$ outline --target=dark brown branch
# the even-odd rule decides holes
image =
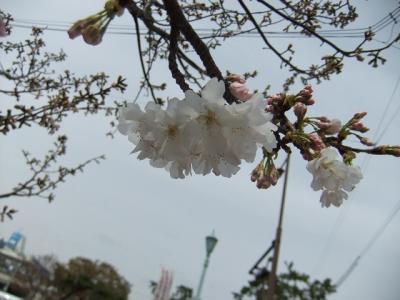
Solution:
[[[164,0],[164,4],[166,8],[168,14],[171,19],[172,15],[177,21],[179,29],[188,41],[192,46],[201,59],[206,69],[208,77],[216,77],[220,80],[223,80],[223,77],[219,69],[215,63],[211,55],[207,46],[203,42],[192,27],[188,22],[183,13],[177,1],[175,0]]]
[[[201,39],[197,34],[185,17],[177,1],[175,0],[164,0],[164,4],[168,14],[170,18],[176,18],[176,21],[179,25],[179,29],[188,41],[199,56],[203,63],[206,69],[207,75],[212,78],[215,77],[220,80],[224,80],[221,72],[214,61],[211,55],[207,46]],[[224,95],[228,102],[229,103],[233,103],[235,100],[231,94],[229,90],[229,86],[227,82],[225,82],[225,93]]]
[[[184,92],[190,89],[190,88],[186,82],[184,76],[179,70],[176,59],[177,59],[177,46],[179,34],[178,23],[177,25],[177,20],[173,14],[171,17],[170,15],[171,23],[170,41],[169,46],[169,57],[168,55],[169,68],[171,72],[172,77],[174,78],[176,82]]]

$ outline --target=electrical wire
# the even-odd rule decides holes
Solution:
[[[383,233],[387,227],[389,225],[396,215],[400,210],[400,200],[399,200],[392,210],[391,212],[385,220],[377,230],[359,254],[354,260],[335,284],[337,288],[338,287],[342,285],[352,273],[357,266],[362,257],[366,255],[367,253],[372,247]]]
[[[360,38],[364,37],[366,31],[370,30],[376,34],[377,33],[390,25],[395,25],[398,23],[397,18],[400,18],[400,7],[398,7],[392,11],[376,23],[369,27],[353,29],[327,30],[322,30],[316,31],[321,35],[327,38]],[[35,19],[20,19],[16,18],[12,23],[14,27],[27,29],[33,26],[44,26],[46,30],[53,31],[65,31],[69,29],[72,23],[64,21],[34,20]],[[299,31],[290,31],[286,32],[278,31],[264,31],[263,33],[268,35],[272,38],[309,38],[312,36],[305,35]],[[136,35],[137,33],[131,25],[110,25],[106,34],[115,35]],[[223,37],[225,34],[228,38],[231,34],[236,37],[258,37],[259,33],[252,29],[242,34],[236,31],[225,31],[219,34]],[[208,28],[197,28],[196,30],[202,38],[212,38],[214,31]],[[141,29],[139,35],[144,35],[148,33]]]
[[[342,284],[350,275],[356,267],[361,259],[372,246],[382,233],[400,209],[400,201],[389,215],[386,220],[383,224],[377,231],[364,249],[354,260],[344,273],[340,278],[336,284],[338,286]],[[385,106],[384,110],[380,119],[378,123],[377,129],[373,139],[376,143],[380,142],[389,127],[394,120],[396,116],[400,113],[400,102],[396,109],[389,121],[379,135],[379,131],[389,111],[389,109],[395,98],[396,93],[400,85],[400,75],[396,82],[392,92]],[[331,231],[328,239],[320,255],[314,270],[322,263],[324,254],[327,252],[333,242],[335,230],[343,223],[347,210],[342,208]],[[371,156],[368,156],[364,161],[361,167],[363,171],[364,174],[366,170],[371,159]]]

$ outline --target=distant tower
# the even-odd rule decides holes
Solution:
[[[21,255],[24,255],[25,245],[26,239],[24,235],[23,235],[19,232],[14,232],[7,241],[6,246]]]

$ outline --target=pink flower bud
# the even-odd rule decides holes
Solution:
[[[256,185],[257,188],[262,189],[266,189],[270,187],[271,185],[271,183],[268,177],[264,175],[263,175],[261,176],[259,177],[261,178],[258,178]]]
[[[267,107],[265,109],[266,112],[275,113],[275,110],[273,106],[271,105],[267,105]]]
[[[305,104],[300,102],[297,102],[293,107],[294,114],[295,114],[298,119],[303,119],[307,111],[307,108]]]
[[[367,115],[367,112],[359,112],[361,113],[356,113],[353,117],[354,120],[360,120]]]
[[[397,157],[400,157],[400,146],[392,146],[391,145],[390,150],[387,151],[387,153]]]
[[[311,86],[310,85],[306,85],[297,95],[296,97],[297,101],[304,103],[306,105],[312,105],[316,102],[315,101],[312,97],[313,90]]]
[[[7,34],[6,24],[2,18],[0,18],[0,37],[4,37],[8,35]]]
[[[102,17],[101,13],[98,13],[98,14],[90,16],[84,19],[79,20],[74,23],[68,31],[69,39],[73,39],[81,35],[83,30],[84,30],[90,26],[95,24],[100,21]]]
[[[73,39],[81,35],[81,31],[83,28],[83,20],[78,20],[80,21],[75,22],[72,26],[68,31],[68,34],[70,39]]]
[[[324,116],[320,117],[315,118],[318,119],[318,120],[326,123],[332,121],[330,119]]]
[[[227,80],[233,82],[238,82],[244,84],[246,83],[246,81],[243,76],[236,74],[229,74],[231,75],[227,76]]]
[[[309,106],[315,104],[315,100],[312,98],[307,98],[309,99],[305,99],[304,98],[303,103]]]
[[[310,93],[311,95],[313,92],[313,90],[311,85],[306,85],[304,88],[304,90]]]
[[[242,101],[246,101],[250,99],[254,94],[254,93],[249,91],[245,84],[238,82],[232,82],[229,87],[230,91],[231,92],[233,96]]]
[[[319,121],[315,124],[322,130],[325,130],[329,128],[330,126],[330,122],[327,122]]]
[[[358,131],[363,133],[368,131],[369,129],[370,128],[365,127],[363,123],[361,122],[356,122],[352,124],[349,127],[351,130]]]
[[[91,25],[87,27],[82,30],[82,36],[83,38],[86,43],[94,46],[99,44],[102,40],[103,33],[100,27],[95,25]]]
[[[268,97],[267,99],[267,103],[270,105],[276,104],[280,104],[283,103],[284,99],[285,99],[285,95],[280,93],[278,94],[276,94]]]
[[[332,119],[332,120],[329,125],[329,127],[325,129],[325,133],[331,135],[335,134],[339,132],[342,126],[341,121],[337,119]]]
[[[311,148],[316,151],[320,151],[325,148],[326,148],[326,146],[319,135],[316,133],[310,133],[312,134],[308,134],[308,137],[311,142],[312,143]]]
[[[369,146],[373,146],[376,144],[369,139],[365,137],[361,137],[363,138],[360,138],[360,142],[364,145]]]

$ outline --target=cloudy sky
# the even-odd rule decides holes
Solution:
[[[269,190],[257,190],[248,177],[255,164],[244,164],[240,172],[230,179],[211,176],[195,176],[175,181],[163,170],[153,168],[129,154],[132,146],[125,137],[117,134],[115,139],[105,138],[109,121],[100,116],[90,117],[73,116],[64,122],[61,132],[67,134],[70,140],[66,163],[72,165],[100,154],[106,154],[107,160],[100,165],[89,166],[84,174],[71,179],[57,190],[57,200],[50,205],[42,199],[7,199],[1,204],[9,204],[20,210],[14,220],[0,224],[0,236],[7,237],[17,229],[27,236],[27,253],[39,255],[53,253],[64,261],[77,255],[110,262],[133,284],[131,299],[150,300],[148,281],[157,279],[162,265],[175,271],[175,282],[196,288],[205,254],[205,236],[214,229],[219,241],[212,257],[203,292],[203,300],[230,300],[232,291],[238,291],[250,278],[247,272],[273,240],[277,221],[281,189],[281,183]],[[400,160],[390,157],[358,157],[357,163],[363,166],[364,178],[341,208],[320,208],[319,193],[310,189],[311,176],[305,169],[306,162],[296,153],[292,159],[279,270],[285,270],[284,262],[292,261],[297,269],[320,279],[329,277],[336,281],[366,245],[400,200],[398,192]],[[356,112],[369,111],[365,121],[371,129],[370,138],[381,134],[376,130],[399,77],[400,63],[400,48],[393,48],[386,52],[387,63],[382,67],[374,69],[361,62],[347,62],[342,74],[315,87],[316,104],[309,113],[347,120]],[[123,99],[132,100],[136,94],[141,76],[135,38],[131,35],[106,35],[102,44],[96,47],[85,45],[81,39],[69,40],[65,32],[48,31],[45,35],[48,51],[56,51],[61,48],[68,54],[68,60],[57,67],[59,71],[67,68],[80,75],[103,71],[115,77],[120,73],[128,79],[129,89],[124,95],[112,94],[110,100]],[[400,292],[398,281],[400,274],[400,248],[398,231],[400,220],[398,215],[362,260],[354,272],[331,299],[396,300]],[[288,72],[279,68],[279,63],[264,46],[261,40],[253,38],[237,38],[226,42],[212,53],[221,69],[242,72],[257,69],[260,75],[247,83],[251,88],[261,89],[270,83],[272,92],[278,92]],[[26,149],[39,156],[49,148],[53,138],[40,128],[29,128],[13,132],[0,139],[0,192],[6,192],[28,175],[20,150]],[[0,8],[20,20],[43,20],[71,22],[98,11],[103,1],[56,0],[0,0]],[[359,28],[375,23],[398,6],[398,1],[374,1],[357,1],[361,17],[351,28]],[[380,143],[385,144],[400,144],[400,115],[395,113],[400,104],[400,91],[397,91],[379,129],[386,129]],[[317,62],[321,53],[317,40],[292,40],[300,50],[298,58],[299,63]],[[159,64],[151,78],[156,82],[168,82],[166,96],[183,96],[171,79],[165,64]],[[9,40],[18,41],[26,38],[30,30],[15,28]],[[400,29],[398,24],[380,32],[379,39],[386,40]],[[355,42],[348,39],[336,39],[344,48],[350,48]],[[114,24],[133,24],[127,13]],[[139,101],[142,105],[151,99],[144,94]],[[291,42],[287,39],[273,40],[280,45]],[[7,60],[2,53],[1,61],[5,64]],[[296,84],[294,92],[302,87]],[[392,119],[390,126],[385,125]]]

